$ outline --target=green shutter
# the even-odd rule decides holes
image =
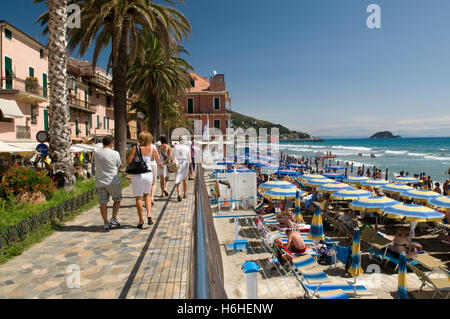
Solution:
[[[92,122],[93,124],[92,117],[94,115],[91,114],[89,118],[89,128],[92,128]]]
[[[43,73],[43,97],[45,97],[46,99],[47,95],[47,74]]]
[[[88,102],[87,99],[88,101],[87,95],[87,91],[84,91],[85,106],[87,109],[88,107]]]
[[[8,57],[5,56],[5,77],[7,78],[6,81],[6,89],[12,89],[12,79],[13,75],[12,66],[12,59]]]
[[[6,38],[11,40],[12,38],[12,31],[8,29],[5,28],[5,36]]]
[[[86,134],[84,135],[88,136],[89,134],[89,128],[88,121],[85,121],[85,132]]]
[[[79,121],[75,120],[75,135],[78,135],[78,122]]]
[[[29,77],[34,77],[34,68],[33,67],[29,67]]]
[[[41,48],[40,51],[40,58],[43,58],[44,56],[44,49]]]
[[[49,129],[48,126],[48,110],[44,109],[44,129],[47,133]]]
[[[106,117],[103,117],[103,129],[106,129]]]
[[[109,122],[109,116],[107,119],[107,129],[109,130],[110,129]]]
[[[99,115],[97,115],[97,129],[101,128],[100,127],[99,120]]]

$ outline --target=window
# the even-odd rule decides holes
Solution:
[[[214,98],[214,108],[215,110],[219,110],[220,108],[220,99],[221,98],[218,97]]]
[[[92,128],[92,122],[93,124],[92,117],[93,116],[92,114],[89,118],[89,128]]]
[[[44,49],[41,48],[40,51],[40,57],[41,59],[44,58]]]
[[[106,103],[109,108],[111,105],[111,98],[112,97],[108,96],[106,98]]]
[[[106,129],[106,117],[103,117],[103,129]]]
[[[13,121],[9,118],[4,118],[2,111],[0,109],[0,122],[6,122],[8,123]]]
[[[100,129],[99,115],[97,115],[97,127],[95,128]]]
[[[194,99],[192,98],[188,98],[187,103],[188,101],[188,108],[187,113],[189,114],[193,114],[194,112]]]
[[[89,136],[89,126],[88,121],[85,121],[85,136]]]
[[[33,67],[29,67],[29,77],[34,77],[34,68]]]
[[[79,128],[78,127],[78,120],[75,119],[75,135],[77,135],[78,136],[80,132]]]
[[[37,124],[37,120],[38,112],[39,111],[37,106],[33,105],[31,105],[30,112],[30,116],[31,124]]]
[[[220,122],[222,121],[218,120],[214,120],[214,127],[218,129],[221,129],[221,123]]]
[[[11,30],[5,28],[5,36],[6,38],[11,40],[12,38],[12,34]]]
[[[107,130],[111,129],[110,128],[109,123],[109,117],[107,117]]]
[[[88,88],[88,95],[91,96],[93,95],[92,88],[90,85]]]

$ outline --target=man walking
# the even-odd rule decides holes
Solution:
[[[100,210],[104,223],[104,229],[109,232],[111,226],[120,227],[117,216],[122,198],[122,192],[121,181],[118,175],[118,171],[122,166],[120,155],[118,152],[113,150],[114,140],[112,136],[105,136],[103,139],[103,149],[97,150],[94,155],[95,165],[95,173],[97,193],[99,198]],[[108,222],[107,213],[107,206],[110,195],[114,201],[112,218],[110,222]]]

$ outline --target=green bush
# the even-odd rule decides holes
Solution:
[[[0,194],[1,198],[17,197],[19,195],[23,193],[34,193],[41,192],[48,199],[52,197],[56,190],[55,182],[47,175],[45,171],[40,171],[25,167],[16,164],[10,168],[3,176],[2,182],[0,184]]]

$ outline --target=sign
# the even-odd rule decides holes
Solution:
[[[36,151],[40,153],[44,156],[48,154],[48,146],[45,144],[42,143],[40,144],[36,147]]]
[[[45,131],[39,131],[36,135],[36,140],[41,143],[44,143],[49,141],[49,134]]]

